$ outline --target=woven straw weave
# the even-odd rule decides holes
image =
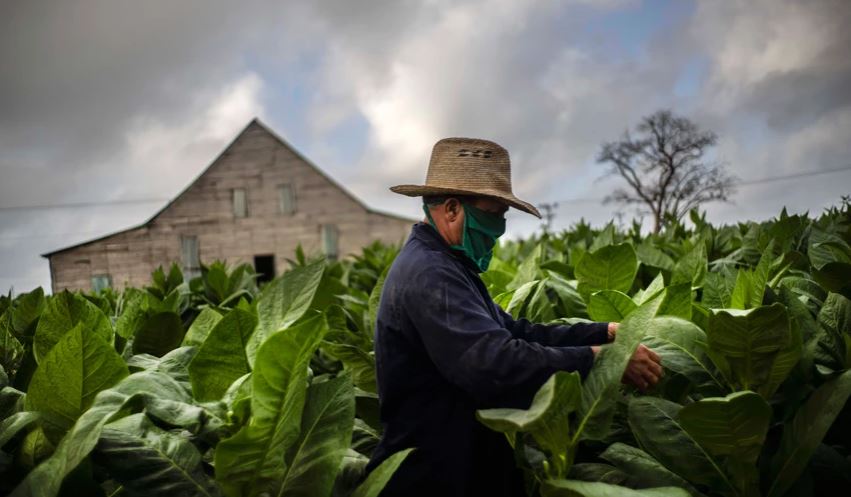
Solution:
[[[429,164],[425,185],[402,185],[391,187],[391,191],[409,196],[422,196],[451,194],[489,196],[503,201],[509,205],[540,218],[540,213],[534,206],[516,197],[513,193],[511,183],[510,160],[507,150],[492,141],[468,138],[447,138],[439,141],[434,145]]]

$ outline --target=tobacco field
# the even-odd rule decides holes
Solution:
[[[577,373],[557,372],[540,389],[528,409],[478,410],[479,422],[504,434],[525,474],[529,496],[688,496],[771,497],[825,495],[851,485],[851,210],[846,204],[815,217],[782,213],[771,221],[714,227],[694,211],[688,224],[675,224],[659,235],[643,235],[639,226],[593,228],[581,223],[567,231],[501,243],[483,279],[497,302],[512,315],[538,322],[621,321],[615,342],[605,346],[585,381]],[[42,289],[0,300],[0,495],[32,496],[376,496],[410,451],[397,452],[364,480],[362,471],[381,434],[374,370],[373,329],[384,276],[399,248],[375,244],[341,262],[295,255],[287,272],[259,288],[250,265],[232,267],[216,262],[204,267],[201,276],[186,282],[178,267],[156,270],[148,287],[46,296]],[[632,353],[642,343],[661,354],[665,375],[656,388],[641,395],[619,381]]]

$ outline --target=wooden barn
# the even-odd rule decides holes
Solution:
[[[262,279],[269,279],[285,269],[285,258],[292,258],[299,243],[309,253],[323,252],[330,258],[345,257],[375,240],[393,243],[403,242],[415,220],[372,210],[255,118],[189,186],[145,223],[110,235],[44,254],[49,261],[53,293],[66,289],[95,290],[109,286],[118,289],[149,284],[151,272],[161,265],[166,267],[174,261],[179,263],[187,277],[199,274],[201,261],[225,260],[229,264],[252,263]]]

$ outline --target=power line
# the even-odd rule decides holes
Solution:
[[[748,180],[737,181],[734,186],[748,186],[804,177],[814,176],[839,172],[847,171],[851,170],[851,165],[843,167],[817,171],[810,171],[780,176],[767,177]],[[582,203],[595,202],[600,200],[600,198],[587,198],[582,198],[562,199],[555,202],[556,204],[563,203]]]
[[[87,235],[104,234],[105,230],[99,230],[95,231],[74,232],[58,233],[51,233],[31,235],[22,235],[0,236],[0,241],[9,240],[29,239],[40,238],[75,237],[73,236]],[[110,233],[108,230],[106,234]]]
[[[87,202],[78,202],[59,204],[39,204],[29,205],[7,206],[0,206],[0,211],[27,210],[66,208],[90,207],[108,205],[131,204],[146,203],[161,202],[171,200],[167,198],[142,198],[138,199],[118,200],[109,201]]]
[[[826,174],[851,170],[851,165],[845,167],[818,171],[811,171],[780,176],[769,177],[750,180],[744,180],[737,183],[737,185],[747,185],[760,184],[797,178],[821,175]]]

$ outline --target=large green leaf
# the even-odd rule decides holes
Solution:
[[[204,341],[216,325],[222,318],[222,314],[214,308],[210,307],[205,307],[193,321],[186,333],[183,339],[182,345],[187,346],[200,346]]]
[[[533,322],[548,322],[552,321],[558,316],[556,304],[550,300],[550,293],[548,289],[548,278],[543,278],[538,284],[533,294],[528,301],[522,316]]]
[[[82,413],[88,409],[97,393],[115,384],[128,374],[127,366],[114,349],[95,333],[87,329],[80,323],[64,335],[43,359],[32,377],[26,399],[26,409],[41,412],[44,419],[44,428],[51,441],[56,443]]]
[[[630,476],[630,485],[642,488],[671,486],[685,489],[693,496],[699,495],[696,489],[684,479],[669,470],[643,450],[618,442],[608,447],[600,456],[604,460],[608,461]]]
[[[387,274],[391,266],[387,266],[381,274],[378,279],[370,294],[368,302],[369,326],[368,332],[370,336],[373,336],[378,313],[381,295]]]
[[[14,375],[23,360],[25,353],[25,348],[14,335],[12,328],[10,324],[9,309],[0,316],[0,365],[7,375]]]
[[[548,271],[549,275],[546,280],[547,293],[554,292],[558,299],[559,305],[555,312],[560,316],[565,316],[578,317],[582,318],[587,317],[587,311],[585,303],[575,286],[576,281],[571,281],[552,271]]]
[[[581,380],[578,373],[558,372],[551,376],[536,394],[529,409],[496,408],[477,411],[477,418],[484,424],[493,430],[505,433],[513,440],[518,431],[531,434],[539,445],[549,453],[554,470],[554,475],[565,476],[572,461],[573,450],[571,446],[576,444],[572,439],[570,415],[578,409],[581,401]]]
[[[99,308],[81,296],[64,291],[49,298],[40,318],[35,333],[33,345],[36,360],[40,363],[46,356],[52,347],[61,339],[64,334],[79,324],[84,328],[99,336],[108,343],[112,342],[113,331],[109,320]]]
[[[518,267],[513,280],[505,287],[510,291],[515,290],[532,281],[540,278],[540,266],[544,247],[544,243],[538,243],[531,252],[523,260]]]
[[[706,398],[684,406],[679,415],[680,422],[692,437],[713,456],[727,459],[726,467],[731,480],[741,495],[759,495],[759,474],[756,463],[765,440],[772,414],[770,406],[759,394],[749,391],[731,393],[724,398]]]
[[[813,266],[817,269],[821,269],[828,264],[835,262],[847,263],[851,263],[851,248],[846,241],[837,235],[812,227],[808,242],[807,253]]]
[[[602,290],[591,295],[590,300],[587,307],[587,311],[590,319],[600,322],[620,322],[624,320],[626,316],[636,309],[638,306],[629,296],[619,291],[613,290]]]
[[[251,421],[231,437],[221,441],[217,446],[215,456],[216,477],[227,496],[253,496],[275,491],[287,471],[286,453],[298,441],[307,387],[308,366],[327,329],[323,316],[318,315],[268,337],[258,351],[252,377]]]
[[[821,286],[830,291],[842,294],[847,298],[851,298],[851,263],[843,262],[832,262],[823,266],[819,269],[813,271],[813,275],[815,279]]]
[[[95,446],[104,426],[118,415],[144,411],[149,416],[165,424],[184,428],[193,433],[202,434],[211,433],[221,426],[221,421],[215,419],[202,408],[189,404],[192,400],[188,392],[181,385],[168,375],[157,371],[144,371],[129,375],[112,388],[100,392],[96,397],[92,407],[85,411],[62,439],[51,456],[31,471],[13,493],[14,497],[56,497],[64,478],[86,458]]]
[[[683,427],[678,419],[681,409],[680,405],[660,398],[648,397],[638,397],[630,400],[628,411],[629,425],[633,434],[643,449],[670,470],[693,484],[705,485],[722,493],[727,494],[734,490],[724,472],[706,451]]]
[[[705,244],[702,242],[698,242],[693,249],[683,256],[676,264],[672,272],[672,278],[671,283],[675,285],[679,283],[689,283],[692,288],[702,287],[707,270],[707,257]]]
[[[25,393],[9,386],[0,387],[0,419],[4,419],[9,416],[24,409]]]
[[[797,412],[793,420],[785,425],[779,450],[772,459],[771,466],[774,480],[769,491],[769,497],[781,497],[797,480],[807,466],[813,454],[845,405],[851,395],[851,371],[847,371],[820,386]]]
[[[579,424],[575,436],[595,440],[602,440],[608,433],[622,376],[633,354],[640,344],[658,308],[659,296],[635,310],[619,327],[616,339],[613,344],[604,347],[597,358],[594,366],[583,384],[581,405],[579,411]]]
[[[191,384],[188,369],[189,364],[197,352],[198,348],[189,346],[177,348],[173,350],[161,357],[157,357],[147,354],[140,354],[131,356],[127,361],[127,365],[132,372],[143,370],[161,372],[168,375],[188,391],[191,391]]]
[[[41,425],[37,425],[25,435],[18,450],[18,455],[19,461],[24,468],[30,469],[35,467],[43,461],[50,457],[56,449],[55,445],[49,441]]]
[[[374,353],[356,345],[329,341],[323,343],[323,350],[330,355],[344,364],[345,369],[351,371],[354,383],[357,387],[367,392],[376,393],[377,390]]]
[[[22,412],[18,412],[0,421],[0,449],[20,431],[33,423],[41,417],[38,412],[24,411]]]
[[[249,340],[246,350],[249,362],[252,366],[259,348],[269,336],[280,330],[287,328],[305,315],[314,300],[323,278],[326,262],[322,259],[310,264],[296,268],[275,279],[266,286],[257,301],[258,323],[256,331]]]
[[[703,290],[702,303],[709,308],[726,308],[731,307],[732,294],[735,288],[737,276],[735,270],[729,270],[723,269],[718,272],[708,272],[705,278]]]
[[[791,339],[790,322],[785,306],[777,303],[745,311],[732,309],[722,310],[714,310],[710,316],[707,335],[711,356],[735,389],[739,390],[756,389],[768,382],[772,365],[779,352],[788,345]]]
[[[710,382],[722,389],[723,385],[714,374],[712,365],[705,353],[707,339],[705,333],[696,325],[686,320],[674,317],[658,317],[651,322],[642,342],[661,356],[663,367],[687,377],[695,385]]]
[[[45,307],[46,301],[42,287],[39,287],[28,293],[17,296],[14,308],[10,310],[12,330],[18,335],[27,334],[27,330],[38,320]]]
[[[209,334],[190,363],[188,369],[194,395],[198,401],[219,400],[233,382],[251,371],[245,351],[247,343],[257,324],[257,320],[253,314],[239,309],[233,309],[219,321]]]
[[[841,294],[851,299],[851,258],[851,248],[845,240],[835,234],[813,228],[810,234],[807,253],[814,268],[813,277],[827,290]]]
[[[687,320],[691,320],[693,295],[691,284],[689,282],[668,286],[664,291],[662,302],[656,315],[676,316]]]
[[[377,387],[375,373],[375,360],[371,338],[372,334],[353,332],[348,329],[345,311],[337,305],[331,305],[325,312],[329,330],[322,344],[322,350],[333,358],[342,362],[345,368],[351,372],[354,383],[358,388],[373,393],[377,392]]]
[[[633,300],[639,305],[641,305],[655,297],[665,289],[664,276],[661,273],[656,276],[646,288],[637,292]]]
[[[766,383],[757,388],[757,392],[767,399],[771,398],[803,356],[803,337],[800,323],[796,320],[790,320],[790,339],[786,346],[780,349],[771,365]]]
[[[689,493],[682,488],[668,487],[651,488],[638,490],[600,482],[589,482],[574,480],[547,480],[541,488],[541,496],[546,497],[689,497]]]
[[[679,414],[680,422],[689,434],[703,447],[715,456],[729,456],[743,462],[755,463],[762,447],[771,417],[771,408],[763,398],[754,392],[745,391],[732,393],[722,398],[706,398],[684,406]]]
[[[365,480],[355,491],[351,497],[377,497],[398,468],[413,449],[405,449],[390,456],[385,460],[369,474]]]
[[[626,482],[630,479],[630,475],[615,467],[608,464],[594,463],[579,463],[572,466],[569,475],[570,479],[574,479],[592,482],[600,482],[618,485],[626,485]]]
[[[135,496],[162,495],[186,495],[211,497],[221,494],[215,482],[204,472],[201,455],[192,443],[182,437],[159,428],[144,414],[138,413],[110,423],[103,428],[96,449],[96,460],[108,470],[109,476],[122,485],[122,495]]]
[[[676,262],[666,253],[649,243],[646,242],[636,246],[637,259],[644,265],[659,268],[668,271],[673,271]]]
[[[331,491],[342,457],[348,448],[351,440],[355,407],[354,391],[349,374],[344,374],[334,379],[313,384],[309,387],[302,417],[301,434],[296,444],[291,447],[287,454],[288,465],[284,477],[275,490],[277,495],[314,497],[327,496]]]
[[[585,254],[579,262],[576,268],[575,273],[579,282],[578,289],[580,293],[587,302],[593,292],[601,290],[616,290],[625,293],[630,290],[638,268],[637,257],[631,244],[623,243],[624,244],[606,246],[596,251]]]
[[[151,296],[143,290],[131,287],[124,290],[121,296],[119,314],[115,322],[115,332],[120,336],[126,339],[131,339],[147,316],[148,305],[148,301]]]
[[[826,332],[833,346],[836,347],[843,342],[843,335],[851,335],[851,300],[839,294],[830,292],[825,300],[823,305],[818,314],[818,323],[822,329]]]
[[[511,296],[509,302],[505,308],[505,311],[512,315],[516,319],[522,317],[530,296],[534,294],[540,282],[539,280],[532,280],[511,291]]]
[[[160,357],[179,346],[184,338],[184,330],[182,321],[177,313],[170,311],[153,313],[147,316],[140,325],[136,332],[132,347],[134,353],[139,354],[145,353]]]

